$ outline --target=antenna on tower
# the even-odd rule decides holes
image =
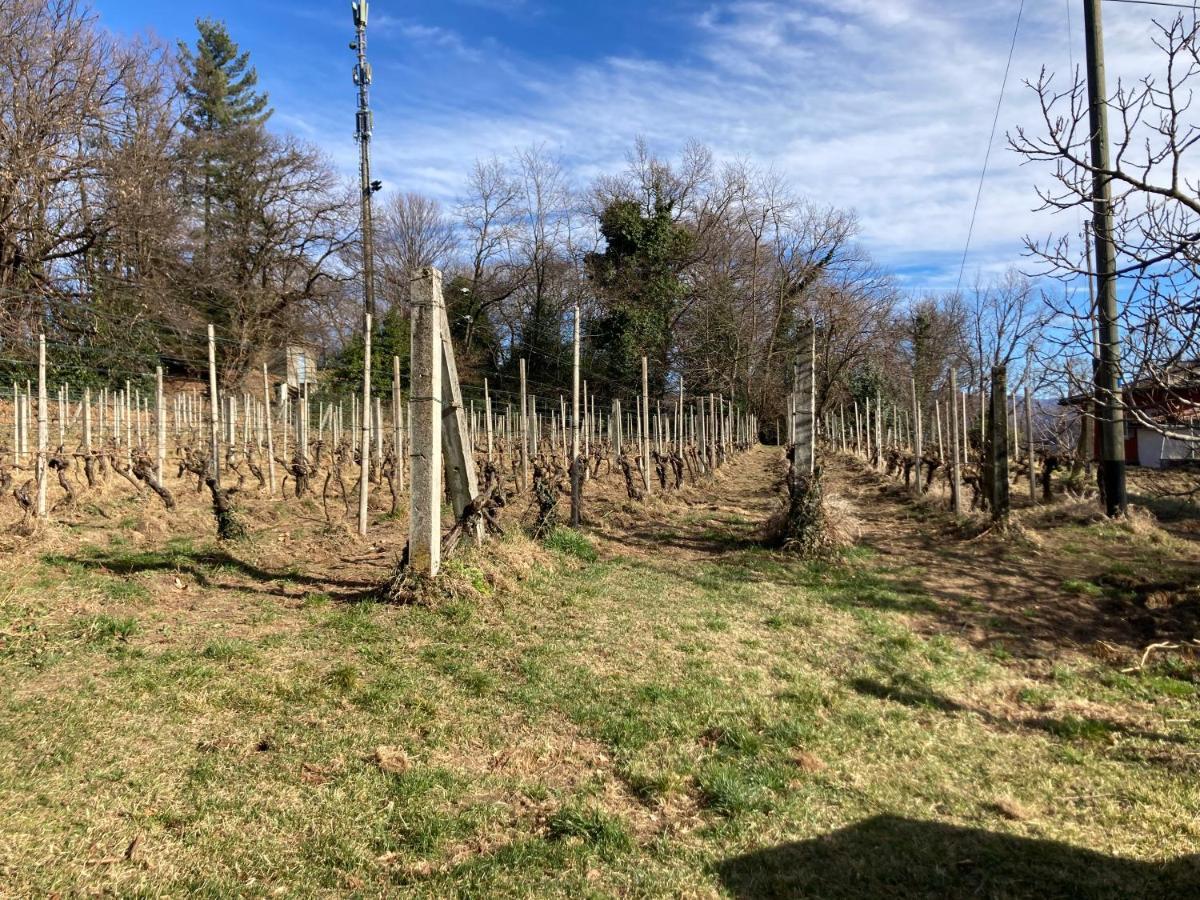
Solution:
[[[373,117],[369,105],[369,86],[372,80],[372,70],[366,58],[366,32],[369,8],[367,0],[354,0],[351,5],[356,37],[349,47],[357,53],[357,61],[352,74],[352,80],[358,90],[355,139],[359,142],[360,150],[361,221],[362,232],[364,315],[374,318],[375,310],[374,293],[372,195],[383,187],[380,181],[372,181],[370,167],[370,142],[373,129]]]

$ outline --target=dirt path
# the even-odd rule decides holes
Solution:
[[[1146,609],[1143,598],[1113,588],[1123,573],[1195,583],[1200,573],[1200,551],[1102,527],[1068,515],[1037,520],[1021,536],[972,538],[951,515],[936,492],[928,503],[914,503],[903,487],[856,461],[835,456],[826,463],[825,488],[834,510],[847,513],[856,546],[868,550],[848,564],[861,570],[879,593],[893,591],[917,599],[908,615],[917,631],[955,634],[978,646],[1043,663],[1078,652],[1102,654],[1115,647],[1130,652],[1175,633],[1179,624]],[[716,561],[758,545],[761,529],[778,506],[783,460],[778,448],[759,446],[729,461],[711,480],[654,496],[647,503],[630,502],[614,477],[592,483],[587,489],[587,529],[603,554],[658,560],[668,568]]]
[[[776,485],[783,469],[780,449],[760,445],[731,459],[711,478],[705,478],[698,484],[687,484],[682,491],[657,492],[646,504],[627,500],[623,487],[611,480],[602,487],[594,484],[588,489],[587,528],[603,551],[640,557],[658,556],[681,562],[712,560],[752,545],[758,531],[778,506]]]
[[[995,647],[1021,657],[1053,658],[1065,652],[1104,652],[1106,646],[1139,647],[1170,634],[1175,624],[1139,605],[1142,599],[1119,596],[1114,587],[1123,578],[1194,580],[1200,569],[1195,548],[1166,544],[1153,535],[1122,534],[1117,526],[1091,527],[1069,517],[1032,520],[1024,535],[968,537],[941,502],[915,504],[903,488],[857,461],[836,458],[827,466],[826,495],[843,500],[860,530],[856,543],[873,551],[876,557],[867,563],[896,587],[922,590],[932,601],[930,612],[916,627],[958,633],[976,644]]]

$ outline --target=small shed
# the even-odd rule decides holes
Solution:
[[[317,361],[317,352],[314,347],[298,344],[289,344],[286,348],[287,374],[287,385],[298,392],[302,390],[305,384],[315,387],[317,383],[318,368]]]

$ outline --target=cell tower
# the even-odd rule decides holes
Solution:
[[[351,5],[356,34],[356,39],[349,47],[357,53],[357,62],[353,71],[353,81],[358,89],[358,102],[355,137],[360,147],[361,212],[363,267],[364,314],[375,320],[373,248],[372,195],[382,188],[381,181],[372,181],[370,171],[370,143],[373,126],[373,117],[369,107],[369,88],[372,78],[371,66],[366,59],[366,31],[368,19],[368,0],[355,0]]]

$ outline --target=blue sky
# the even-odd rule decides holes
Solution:
[[[690,137],[710,145],[720,159],[742,158],[783,172],[800,192],[816,201],[854,209],[862,220],[862,243],[912,290],[954,287],[1019,0],[768,0],[553,2],[542,0],[372,0],[369,47],[374,73],[376,173],[389,189],[420,190],[452,203],[473,160],[541,143],[560,155],[581,185],[599,173],[618,169],[635,138],[642,135],[658,153],[674,155]],[[348,0],[277,2],[182,0],[153,5],[140,0],[93,0],[103,23],[119,33],[151,32],[166,40],[193,39],[196,17],[218,17],[251,55],[277,114],[272,122],[320,146],[348,175],[356,172],[357,152],[353,139],[352,26]],[[1004,146],[1004,132],[1018,125],[1036,126],[1036,111],[1022,79],[1035,78],[1042,64],[1066,77],[1071,61],[1083,62],[1080,0],[1028,0],[965,279],[1022,264],[1021,238],[1077,228],[1076,218],[1035,213],[1034,185],[1046,174],[1024,167]],[[1166,11],[1107,3],[1105,7],[1110,77],[1141,75],[1153,66],[1149,23]]]

